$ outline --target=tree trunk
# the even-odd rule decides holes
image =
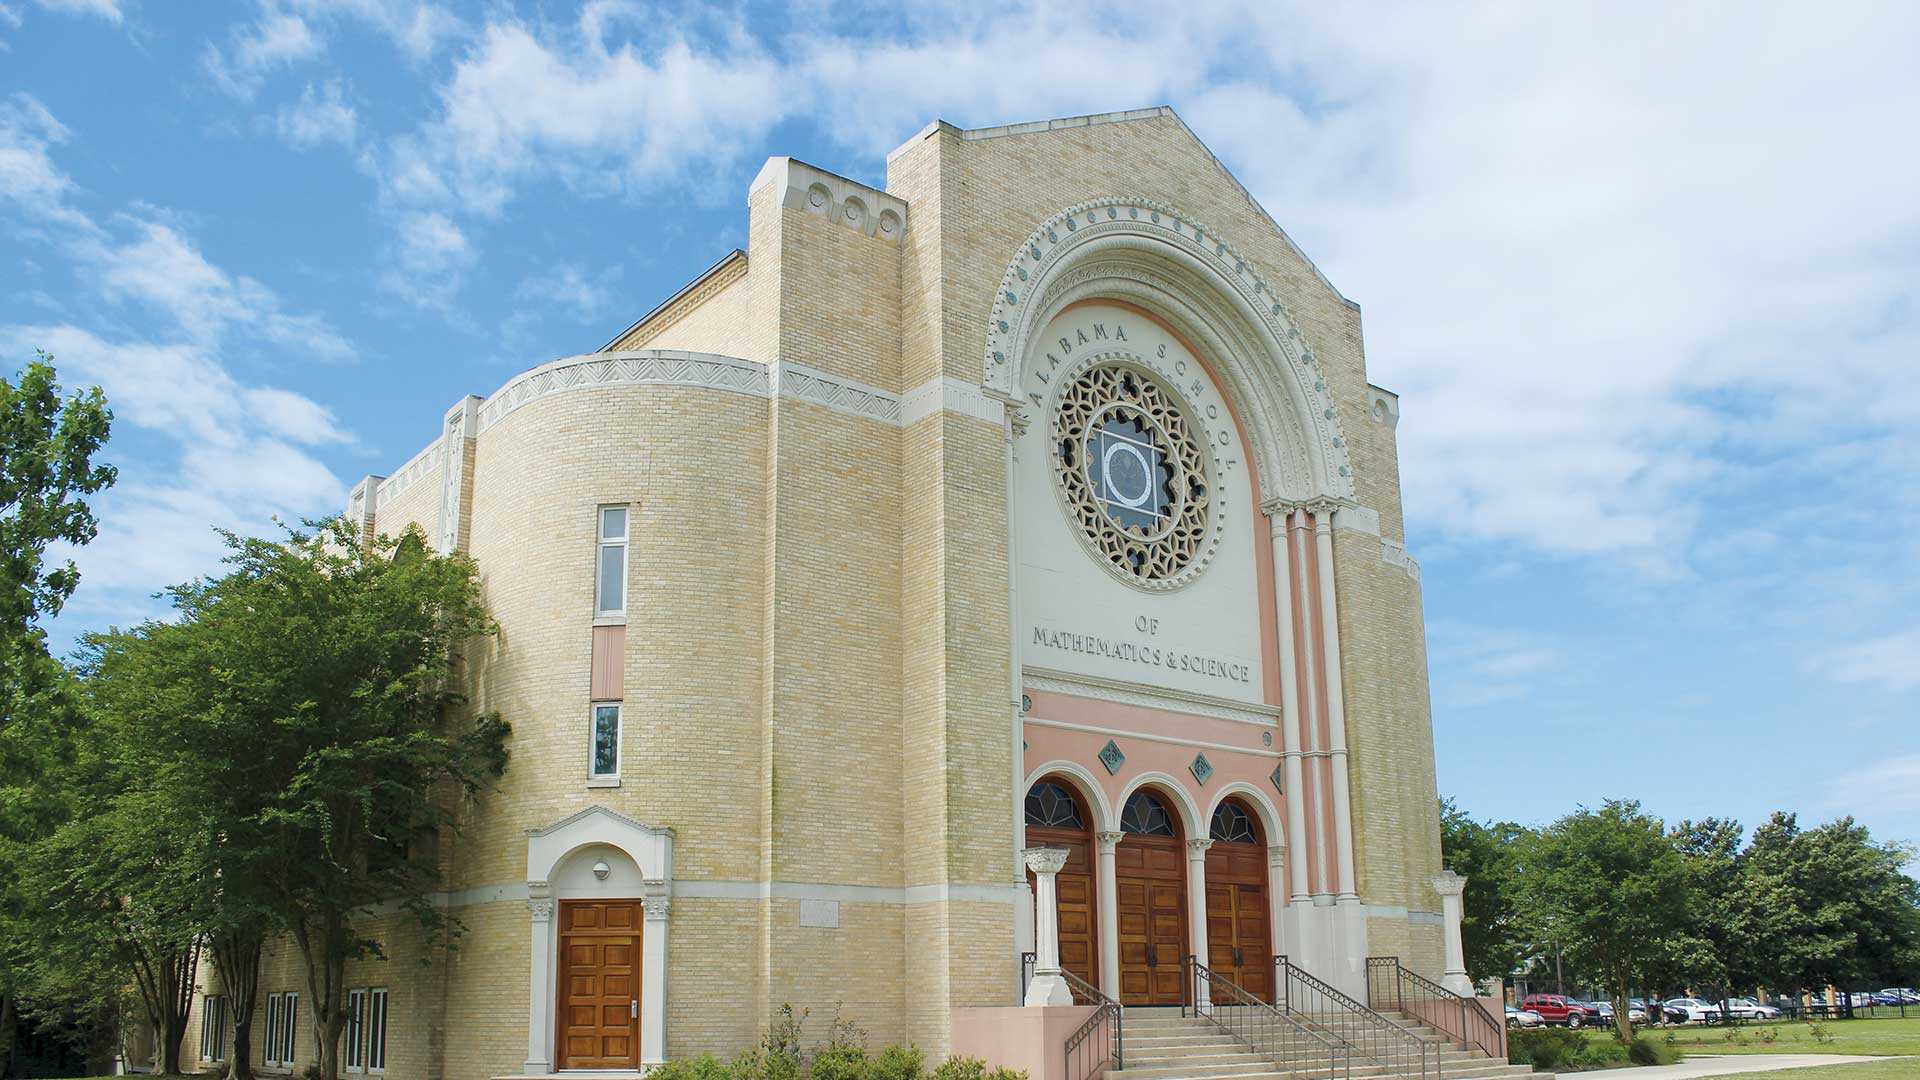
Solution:
[[[348,939],[347,926],[336,912],[324,913],[318,932],[300,920],[294,924],[295,938],[305,954],[311,1016],[321,1080],[338,1080],[340,1037],[346,1023],[342,999]]]
[[[1613,992],[1613,1000],[1615,1020],[1616,1036],[1623,1045],[1631,1044],[1633,1036],[1629,1012],[1630,977],[1622,976],[1617,979]]]
[[[213,957],[226,993],[233,1026],[232,1050],[228,1057],[227,1080],[253,1080],[250,1060],[252,1024],[257,1004],[262,938],[258,933],[234,933],[220,936],[213,944]]]
[[[196,943],[181,951],[169,954],[161,961],[162,985],[161,1003],[164,1027],[161,1033],[162,1056],[161,1065],[165,1074],[180,1074],[180,1054],[191,1009],[200,946]]]
[[[0,997],[0,1078],[9,1075],[13,1052],[16,1040],[15,1026],[16,1020],[16,1006],[13,994]]]

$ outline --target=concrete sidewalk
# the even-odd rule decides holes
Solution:
[[[1590,1076],[1598,1080],[1680,1080],[1826,1065],[1837,1065],[1878,1061],[1906,1060],[1915,1063],[1916,1075],[1920,1077],[1920,1058],[1904,1058],[1827,1054],[1753,1055],[1691,1056],[1685,1061],[1671,1065],[1631,1067],[1595,1071],[1583,1074],[1561,1074]]]

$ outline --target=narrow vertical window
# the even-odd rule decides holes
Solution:
[[[619,773],[622,705],[618,703],[595,703],[591,709],[590,778],[618,777]]]
[[[624,507],[602,507],[599,512],[596,615],[613,616],[624,615],[626,608],[628,511]]]
[[[212,1061],[224,1061],[227,1038],[227,1006],[228,1000],[224,995],[213,998],[215,1007],[214,1012],[212,1051],[209,1056]]]
[[[276,992],[268,995],[266,1005],[266,1033],[263,1045],[263,1059],[266,1064],[273,1065],[278,1063],[278,1035],[282,1010],[282,996]]]
[[[353,989],[348,992],[346,1011],[344,1068],[355,1073],[364,1069],[363,1056],[364,1024],[366,993],[365,989]]]
[[[367,1033],[367,1067],[370,1072],[383,1072],[385,1067],[385,1046],[388,1023],[388,989],[376,988],[369,991]]]
[[[299,994],[294,992],[288,992],[284,996],[281,1053],[280,1060],[283,1065],[291,1065],[295,1059],[296,1038]]]

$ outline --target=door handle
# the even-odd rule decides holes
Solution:
[[[1149,967],[1156,966],[1157,962],[1156,952],[1154,946],[1149,944],[1146,950],[1146,961]]]
[[[1236,968],[1243,965],[1243,957],[1241,948],[1236,946],[1232,948],[1232,961]]]
[[[638,1014],[637,1011],[638,1004],[637,999],[630,1000],[630,1018],[637,1019]]]

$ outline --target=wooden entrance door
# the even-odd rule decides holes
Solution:
[[[1065,848],[1069,857],[1056,877],[1057,920],[1061,965],[1066,970],[1097,989],[1099,948],[1091,817],[1076,790],[1060,778],[1049,776],[1035,783],[1025,799],[1025,845]],[[1027,873],[1030,887],[1034,875]]]
[[[1120,960],[1120,998],[1127,1005],[1179,1004],[1183,999],[1183,957],[1187,950],[1185,854],[1177,823],[1158,796],[1142,791],[1130,797],[1121,815],[1124,837],[1115,852],[1117,925]]]
[[[1209,832],[1213,841],[1206,856],[1206,898],[1209,968],[1262,1000],[1273,1001],[1273,963],[1270,928],[1267,855],[1257,818],[1232,798],[1216,809]]]
[[[556,1067],[580,1069],[633,1069],[639,1067],[639,1032],[642,906],[640,901],[564,901],[560,902],[559,1024]]]

